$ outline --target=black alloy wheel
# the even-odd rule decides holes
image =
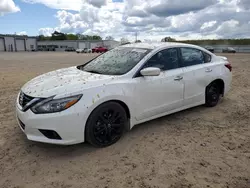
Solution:
[[[93,111],[88,119],[86,126],[86,140],[91,144],[97,147],[106,147],[111,145],[115,143],[121,138],[126,126],[128,122],[128,118],[127,117],[126,112],[123,107],[119,104],[115,102],[108,102],[99,106]]]
[[[213,83],[209,85],[206,90],[206,106],[211,107],[213,107],[217,105],[220,99],[221,95],[220,90],[221,90],[218,84],[217,83]]]

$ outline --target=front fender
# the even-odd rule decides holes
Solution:
[[[114,84],[112,85],[104,86],[96,88],[86,89],[88,90],[83,91],[83,96],[81,100],[81,104],[83,108],[85,108],[86,111],[85,116],[87,119],[89,116],[95,108],[104,103],[110,101],[120,101],[124,103],[128,108],[131,115],[131,122],[129,123],[133,123],[133,119],[134,109],[132,104],[133,102],[133,90],[130,88],[125,84],[119,85]]]

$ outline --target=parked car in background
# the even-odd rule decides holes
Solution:
[[[211,46],[205,46],[205,50],[206,49],[211,52],[214,53],[214,48]]]
[[[84,48],[84,53],[91,53],[92,51],[92,49],[86,48]]]
[[[104,47],[96,47],[92,49],[92,53],[103,53],[108,51],[108,49]]]
[[[46,47],[46,51],[55,51],[56,47],[57,48],[59,47],[56,45],[47,45]]]
[[[53,47],[47,47],[47,51],[55,51],[55,48]]]
[[[43,46],[38,45],[37,48],[38,51],[42,51],[43,50]]]
[[[221,51],[224,53],[236,53],[236,50],[235,49],[231,47],[226,47],[228,48],[225,48]]]
[[[64,50],[70,52],[76,51],[75,50],[75,48],[73,47],[68,47]]]
[[[132,129],[135,125],[186,109],[205,104],[208,107],[213,107],[217,105],[221,98],[227,94],[231,87],[232,75],[232,68],[226,57],[218,56],[203,48],[193,45],[178,43],[138,43],[121,46],[107,52],[88,62],[78,66],[74,66],[57,70],[38,76],[27,83],[21,88],[16,101],[16,115],[20,128],[25,134],[29,140],[48,143],[66,145],[80,143],[86,141],[97,147],[106,147],[118,141],[126,130]]]
[[[77,48],[76,53],[84,53],[84,49],[78,49]]]

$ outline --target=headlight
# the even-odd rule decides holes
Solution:
[[[30,109],[35,113],[38,114],[47,113],[51,113],[60,112],[67,109],[75,104],[81,99],[82,95],[75,95],[77,96],[73,96],[59,99],[53,99],[53,97],[51,97],[42,101],[38,103]]]

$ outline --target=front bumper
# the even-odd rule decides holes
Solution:
[[[35,114],[30,110],[24,112],[19,109],[21,109],[20,105],[16,102],[16,114],[19,126],[26,136],[28,140],[47,143],[65,145],[69,145],[84,142],[84,132],[86,119],[83,112],[79,112],[78,109],[73,106],[66,110],[59,113],[45,114]],[[60,137],[60,139],[52,139],[45,136],[40,130],[48,130],[52,132],[56,132]]]

